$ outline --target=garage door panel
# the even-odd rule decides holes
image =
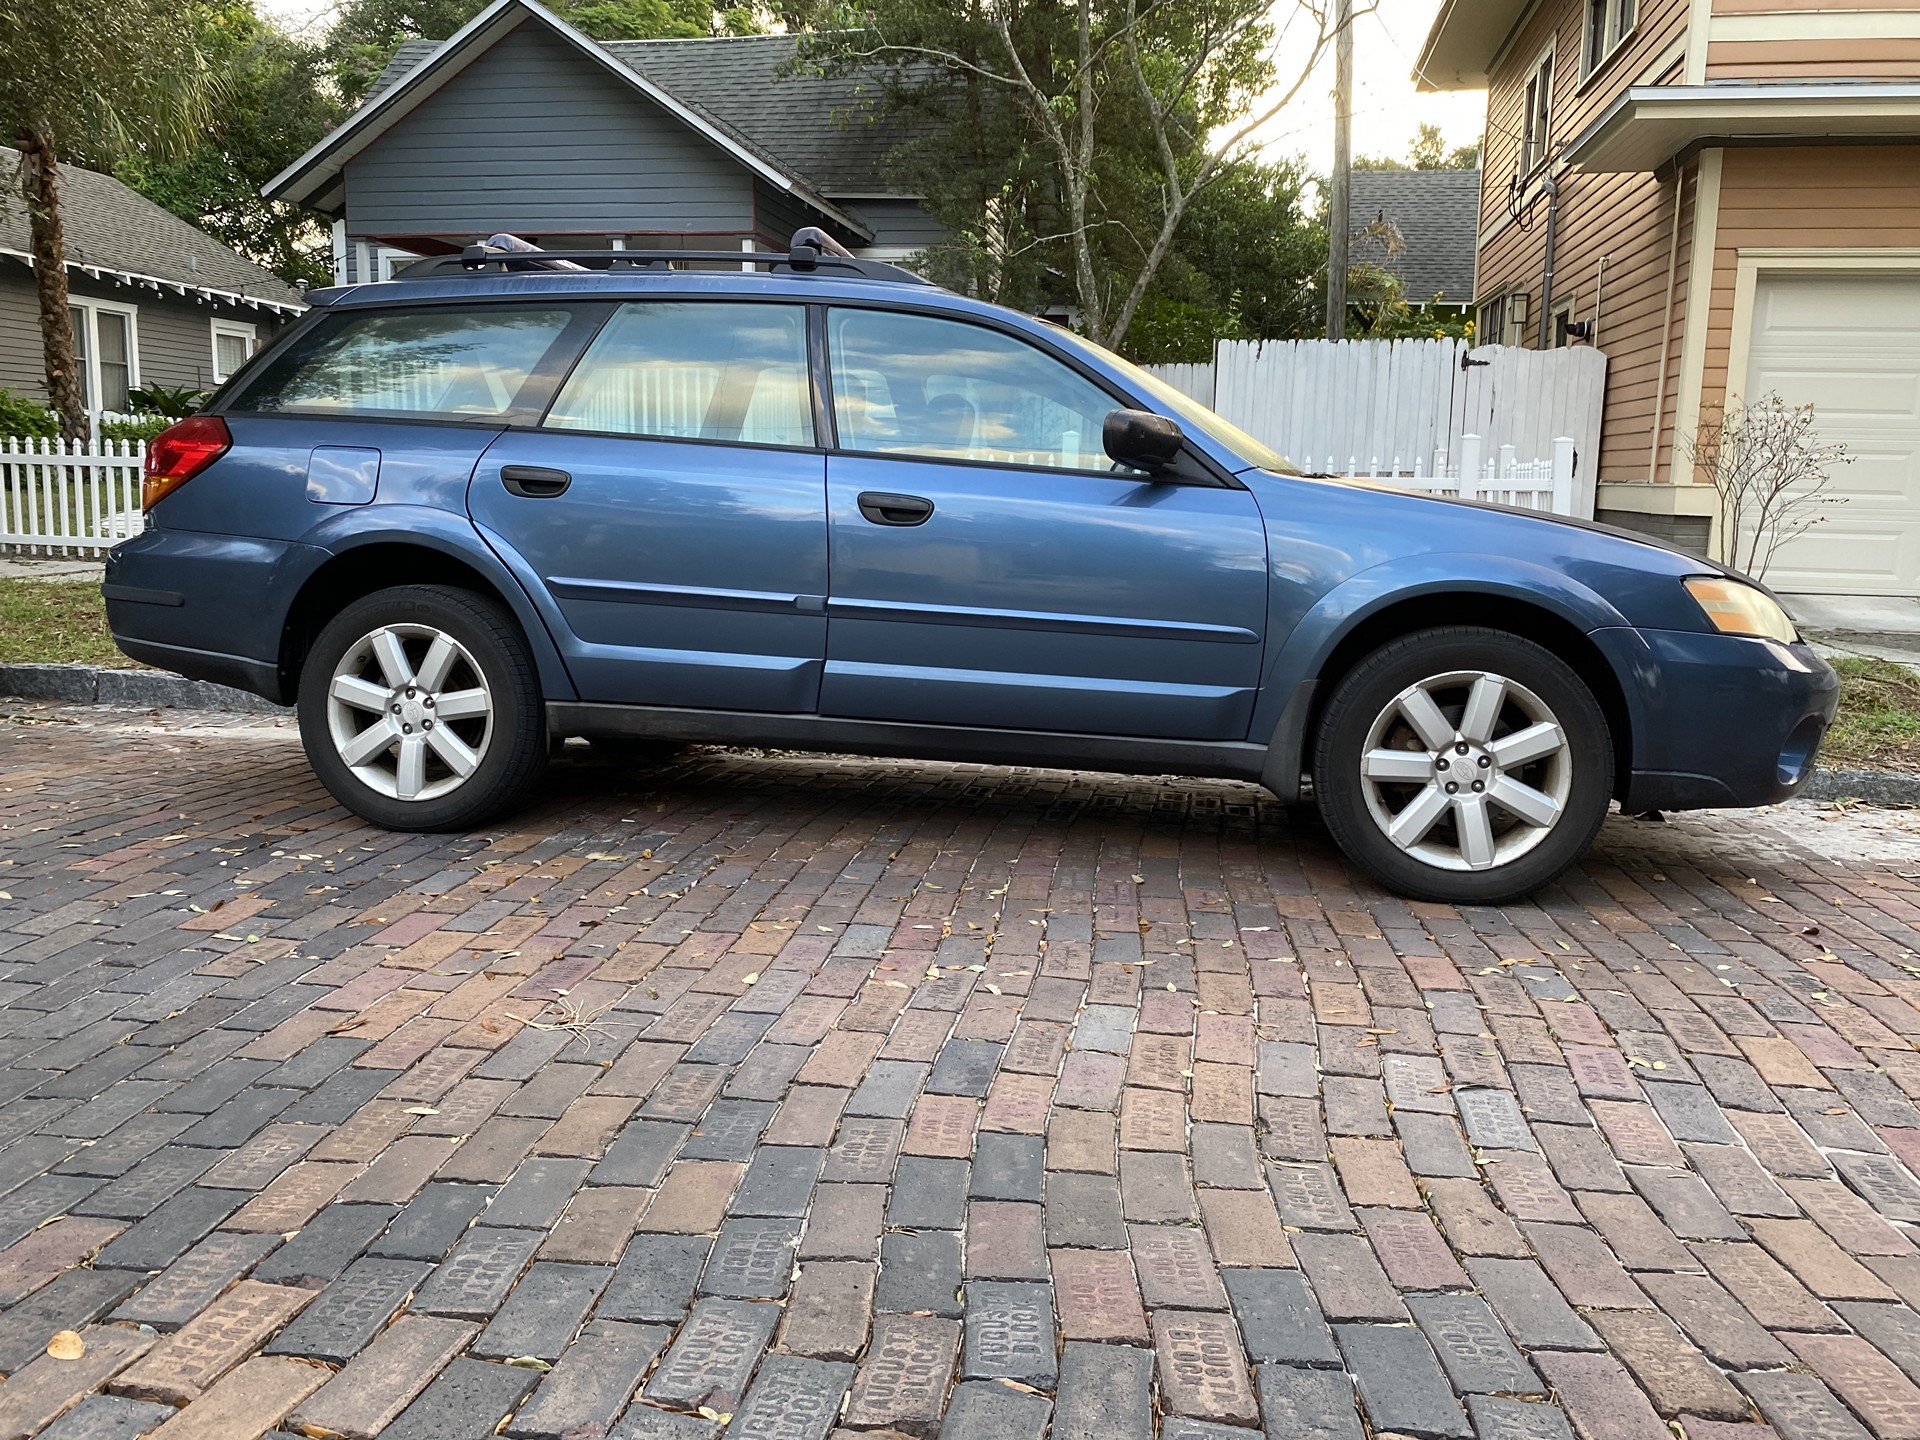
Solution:
[[[1815,427],[1822,441],[1844,443],[1853,462],[1833,469],[1826,493],[1843,501],[1824,508],[1822,523],[1781,548],[1765,576],[1770,585],[1787,592],[1920,595],[1920,274],[1866,272],[1762,275],[1756,287],[1745,394],[1754,399],[1774,391],[1790,404],[1815,406]]]

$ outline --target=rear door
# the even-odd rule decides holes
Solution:
[[[832,586],[822,713],[852,717],[1116,735],[1217,739],[1244,738],[1258,685],[1265,624],[1267,561],[1263,521],[1250,493],[1223,485],[1167,483],[1115,467],[1102,450],[1102,423],[1121,402],[1064,360],[1023,338],[971,322],[908,312],[845,307],[826,313],[837,450],[828,461]]]
[[[773,303],[660,300],[619,305],[563,386],[541,425],[507,432],[481,458],[469,491],[469,510],[485,537],[558,614],[566,632],[557,637],[584,700],[806,713],[816,707],[826,637],[827,549],[824,454],[815,441],[804,306]]]

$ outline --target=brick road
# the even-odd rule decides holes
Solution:
[[[14,708],[0,751],[0,1437],[507,1436],[819,1440],[832,1429],[962,1437],[1356,1440],[1364,1434],[1565,1440],[1731,1440],[1920,1440],[1920,826],[1796,807],[1770,816],[1612,822],[1593,861],[1536,903],[1494,912],[1400,902],[1353,878],[1313,822],[1239,786],[707,751],[650,776],[568,759],[539,810],[479,836],[398,837],[349,822],[309,777],[289,729]],[[77,1360],[45,1353],[65,1329],[85,1342]]]

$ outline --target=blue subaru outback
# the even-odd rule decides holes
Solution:
[[[411,831],[469,828],[529,798],[557,735],[643,752],[656,742],[690,741],[1253,780],[1291,802],[1310,790],[1344,852],[1388,886],[1412,896],[1488,904],[1525,894],[1575,861],[1616,799],[1628,810],[1766,805],[1800,787],[1836,705],[1837,681],[1768,592],[1713,563],[1596,525],[1297,474],[1273,451],[1122,359],[1059,328],[927,285],[905,271],[800,245],[760,255],[514,254],[487,247],[414,266],[396,281],[318,292],[306,316],[149,452],[145,530],[110,555],[104,589],[116,643],[134,659],[296,704],[307,756],[332,795],[375,824]]]

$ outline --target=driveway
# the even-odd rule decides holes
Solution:
[[[1314,819],[1237,784],[706,751],[657,772],[622,772],[570,751],[540,806],[508,827],[465,836],[388,835],[346,818],[311,779],[287,724],[15,706],[0,735],[0,1436],[253,1438],[265,1432],[420,1440],[507,1436],[819,1440],[833,1428],[965,1439],[1357,1440],[1366,1433],[1509,1440],[1674,1440],[1834,1440],[1920,1440],[1920,825],[1913,814],[1795,806],[1761,814],[1611,822],[1589,864],[1531,905],[1463,910],[1390,898],[1346,871]]]

